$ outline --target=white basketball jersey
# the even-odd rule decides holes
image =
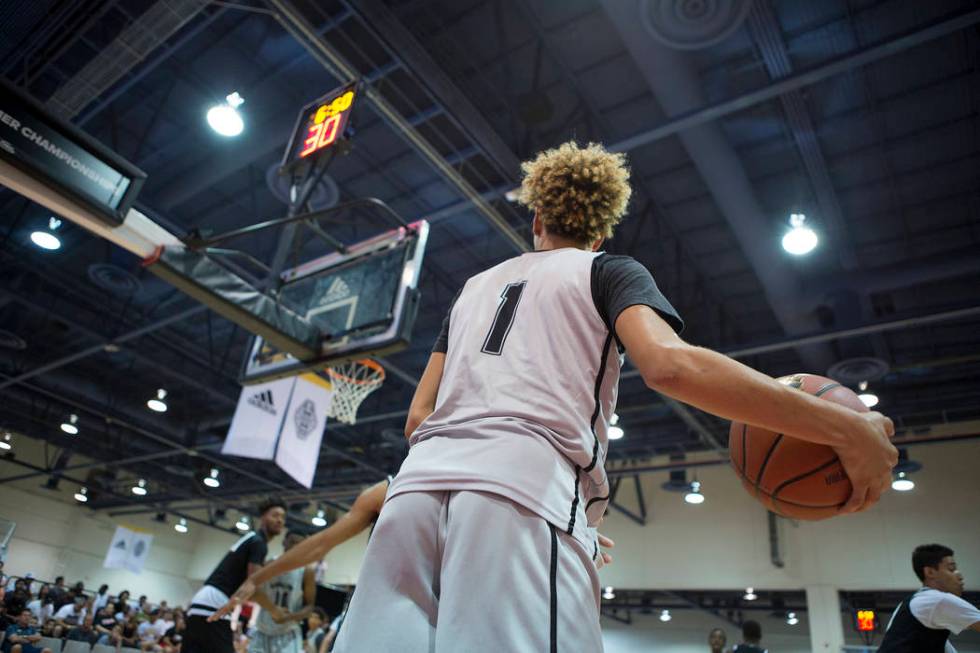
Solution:
[[[304,568],[292,570],[274,578],[264,584],[262,588],[271,601],[285,612],[297,612],[304,607],[303,586]],[[298,630],[299,626],[297,622],[278,624],[271,617],[268,611],[261,610],[256,620],[256,625],[259,631],[268,635],[277,635],[284,634]]]
[[[604,468],[608,423],[615,407],[622,359],[613,337],[595,305],[592,290],[592,271],[596,253],[569,248],[522,254],[468,280],[455,303],[450,316],[447,353],[435,409],[412,435],[410,452],[387,496],[411,490],[468,489],[497,492],[537,513],[592,548],[595,534],[585,527],[596,525],[608,502],[609,488]]]

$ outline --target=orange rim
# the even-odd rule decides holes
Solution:
[[[373,360],[365,358],[356,360],[354,362],[370,368],[376,372],[378,376],[372,379],[362,380],[354,379],[331,368],[326,369],[327,374],[332,378],[340,380],[353,385],[371,385],[379,383],[383,381],[385,377],[385,370],[380,364]]]

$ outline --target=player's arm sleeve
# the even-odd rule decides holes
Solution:
[[[601,254],[594,259],[592,273],[592,295],[597,310],[612,332],[618,316],[626,309],[635,305],[646,305],[652,309],[678,334],[684,329],[684,323],[676,310],[658,288],[650,272],[641,264],[631,257],[607,254]]]
[[[448,349],[449,334],[451,315],[457,300],[462,292],[463,288],[461,288],[454,297],[444,318],[441,330],[436,340],[432,349],[432,353],[447,353]],[[465,288],[465,283],[463,287]]]
[[[980,621],[980,610],[965,600],[952,594],[936,592],[928,592],[914,598],[910,604],[910,609],[915,617],[924,625],[929,628],[950,630],[953,634],[958,634],[967,629],[980,629],[975,627]]]
[[[247,557],[247,561],[250,565],[254,564],[262,567],[268,552],[267,544],[258,536],[252,538],[250,542],[248,542]]]

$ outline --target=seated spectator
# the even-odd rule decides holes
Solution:
[[[4,571],[4,561],[0,559],[0,588],[5,588],[8,582],[9,582],[9,578]]]
[[[83,607],[85,602],[84,597],[75,597],[72,602],[64,605],[54,613],[54,620],[65,630],[81,624],[86,616],[86,609]]]
[[[131,610],[131,606],[127,603],[130,596],[129,590],[125,590],[120,593],[115,602],[113,610],[117,621],[122,622],[126,621]]]
[[[102,584],[94,598],[92,609],[93,613],[97,614],[105,607],[109,604],[111,598],[108,592],[109,585],[105,584]]]
[[[115,617],[112,612],[112,606],[107,604],[96,616],[94,627],[99,636],[97,643],[103,644],[116,645],[113,639],[113,635],[119,625]]]
[[[67,636],[67,640],[85,642],[90,645],[95,644],[99,637],[98,633],[94,627],[94,620],[92,615],[87,615],[83,620],[81,624],[69,630]]]
[[[27,604],[31,601],[31,597],[27,589],[27,582],[23,579],[16,579],[13,590],[6,593],[4,599],[4,603],[7,613],[12,616],[20,614],[23,610],[27,608]]]
[[[14,624],[16,620],[10,618],[6,610],[4,603],[0,602],[0,632],[5,632],[9,626]]]
[[[325,626],[327,621],[327,617],[324,611],[320,607],[315,607],[312,613],[307,619],[307,626],[308,628],[304,645],[304,653],[319,653],[322,644],[326,635],[326,631]]]
[[[69,602],[68,593],[68,589],[64,584],[64,576],[58,576],[55,580],[55,584],[50,589],[50,594],[56,610],[58,610],[64,605]]]
[[[172,612],[160,609],[156,611],[156,617],[153,621],[153,625],[157,632],[158,637],[162,639],[165,635],[175,624],[174,617]]]
[[[162,648],[165,653],[179,653],[183,636],[186,626],[183,617],[177,617],[175,623],[164,635],[160,643]]]
[[[63,633],[63,629],[52,617],[45,621],[42,628],[42,634],[46,637],[50,637],[60,639]]]
[[[40,624],[45,623],[54,613],[54,605],[50,596],[49,585],[42,585],[36,598],[28,603],[26,607],[31,610],[36,621]]]
[[[122,623],[121,630],[121,636],[122,646],[129,647],[138,647],[140,639],[138,633],[139,621],[134,613],[126,621]]]
[[[38,644],[42,638],[35,627],[31,625],[32,613],[25,607],[18,616],[17,622],[7,628],[4,644],[13,653],[51,653],[51,649],[38,647]]]
[[[146,595],[142,595],[139,597],[137,609],[136,607],[138,616],[142,619],[149,617],[152,610],[152,606],[148,602]]]
[[[137,628],[137,632],[139,639],[139,646],[142,651],[152,651],[156,650],[160,637],[154,625],[152,616],[151,618],[141,622]]]

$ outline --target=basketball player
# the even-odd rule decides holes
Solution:
[[[727,633],[721,628],[715,628],[710,631],[708,641],[711,653],[726,653]]]
[[[335,523],[292,547],[281,556],[249,575],[227,601],[209,620],[213,622],[232,612],[236,606],[252,598],[256,593],[258,587],[278,575],[319,562],[330,550],[360,533],[376,522],[380,513],[390,480],[386,479],[369,487],[361,492],[348,512]]]
[[[912,567],[923,586],[915,593],[900,604],[890,619],[879,653],[955,653],[955,649],[948,641],[950,634],[958,634],[964,630],[969,629],[980,632],[980,610],[961,598],[964,588],[964,580],[953,557],[953,550],[941,544],[930,544],[917,547],[912,554]]]
[[[260,528],[241,537],[231,548],[205,582],[204,586],[194,595],[187,613],[187,626],[182,645],[182,653],[232,653],[235,647],[231,627],[226,615],[222,620],[209,620],[216,610],[226,603],[230,594],[251,574],[261,566],[267,555],[268,541],[278,535],[284,528],[286,509],[285,502],[271,497],[259,506]],[[263,591],[255,591],[253,598],[263,609],[271,612],[274,617],[282,618],[282,610],[270,601]]]
[[[742,643],[735,645],[732,650],[732,653],[768,653],[768,650],[761,646],[762,633],[761,626],[758,622],[752,620],[748,620],[742,623]]]
[[[609,485],[604,468],[609,421],[615,408],[624,350],[651,389],[720,416],[835,447],[855,489],[844,509],[855,512],[873,505],[887,486],[898,454],[889,441],[892,423],[879,413],[861,414],[791,389],[722,355],[686,343],[677,336],[684,323],[643,266],[630,258],[598,251],[624,214],[630,194],[625,157],[593,144],[583,148],[569,142],[524,164],[521,201],[533,210],[534,251],[512,258],[468,280],[454,301],[412,401],[406,427],[411,449],[390,489],[367,552],[336,651],[397,651],[401,653],[467,651],[601,651],[596,525],[608,502]]]
[[[208,619],[213,622],[232,612],[236,607],[252,598],[257,588],[275,576],[314,564],[322,560],[330,550],[357,535],[375,523],[380,515],[391,479],[390,477],[362,491],[355,501],[350,511],[329,527],[286,550],[284,554],[256,571],[234,593],[226,604]],[[604,550],[615,547],[614,541],[602,534],[598,534],[599,545],[604,548],[594,560],[598,569],[613,562],[612,556]],[[346,615],[346,610],[331,625],[329,646],[339,630]]]
[[[311,565],[304,568],[293,569],[273,578],[263,585],[263,589],[274,605],[287,612],[277,621],[274,614],[264,610],[259,613],[256,624],[256,630],[249,644],[249,653],[302,653],[302,632],[298,622],[304,619],[312,612],[316,596],[315,570]],[[299,532],[290,532],[284,538],[284,551],[287,552],[306,537]]]

